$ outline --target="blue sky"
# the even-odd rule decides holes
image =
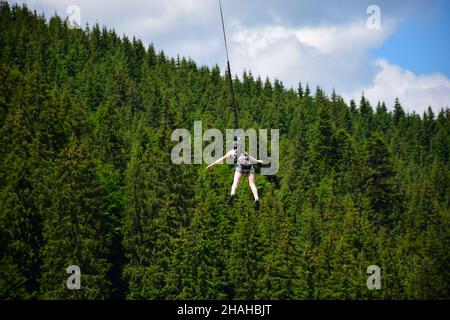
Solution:
[[[424,74],[440,72],[450,78],[450,1],[442,0],[434,4],[429,6],[427,13],[420,15],[416,13],[409,16],[401,24],[397,31],[378,49],[374,50],[372,57],[385,57],[392,63],[399,65],[412,71],[419,74]]]
[[[420,114],[430,106],[437,112],[443,107],[450,107],[450,40],[450,1],[442,0],[222,0],[230,52],[232,71],[239,76],[246,70],[250,70],[253,75],[281,80],[286,87],[297,87],[298,82],[309,83],[311,87],[320,86],[329,93],[334,89],[347,100],[354,99],[359,100],[362,92],[374,106],[379,101],[385,101],[389,109],[397,96],[406,110]],[[218,4],[218,0],[123,0],[27,0],[14,2],[25,3],[31,8],[43,13],[48,17],[56,12],[63,17],[74,16],[67,10],[72,4],[80,9],[80,20],[82,25],[98,23],[130,37],[136,36],[146,44],[152,43],[170,56],[180,55],[192,58],[200,64],[212,66],[217,63],[223,70],[226,64]],[[367,21],[373,14],[367,12],[367,8],[375,3],[380,10],[380,28],[367,28]]]

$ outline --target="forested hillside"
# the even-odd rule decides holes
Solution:
[[[246,179],[241,183],[233,208],[225,204],[235,169],[230,165],[221,165],[208,172],[205,165],[173,165],[170,156],[174,143],[170,139],[175,128],[193,129],[194,121],[202,120],[204,128],[234,128],[229,85],[219,66],[200,66],[190,59],[166,56],[163,51],[96,25],[73,30],[58,16],[47,18],[26,8],[0,3],[0,299],[413,299],[450,298],[450,188],[449,183],[450,109],[434,113],[430,109],[423,115],[405,112],[400,103],[371,105],[364,97],[348,105],[338,94],[310,87],[300,73],[298,89],[285,88],[281,82],[256,78],[249,72],[234,78],[241,128],[280,128],[280,169],[276,176],[256,176],[262,209],[256,212]],[[82,290],[67,290],[68,265],[79,265],[82,275]],[[379,265],[382,277],[380,290],[369,290],[366,285],[368,265]],[[224,57],[217,57],[218,64],[223,65]]]

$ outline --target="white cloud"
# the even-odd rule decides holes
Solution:
[[[391,64],[386,60],[379,59],[375,63],[369,59],[370,50],[378,47],[395,31],[396,23],[392,20],[385,20],[381,30],[366,29],[363,21],[356,21],[346,25],[312,26],[297,28],[288,28],[278,25],[250,28],[246,28],[238,24],[234,27],[231,38],[232,56],[231,54],[233,72],[239,74],[244,70],[251,70],[254,75],[280,79],[288,86],[296,87],[299,81],[308,82],[312,88],[319,85],[328,92],[334,89],[349,101],[351,97],[358,102],[363,91],[374,106],[379,101],[384,101],[391,107],[397,96],[406,110],[420,114],[430,106],[436,111],[450,106],[450,80],[442,74],[418,75]]]
[[[136,15],[135,19],[126,19],[121,25],[123,30],[132,33],[144,34],[149,32],[154,34],[156,33],[165,34],[167,33],[172,34],[175,32],[182,34],[194,27],[203,28],[211,21],[211,14],[213,2],[209,1],[193,0],[182,0],[160,1],[153,0],[149,1],[139,1],[139,8],[135,11]]]
[[[298,28],[289,28],[277,25],[249,28],[238,25],[233,29],[231,40],[231,55],[234,72],[239,74],[245,69],[250,70],[256,75],[267,76],[280,79],[288,86],[297,86],[299,81],[308,82],[313,86],[319,85],[328,91],[334,87],[340,91],[351,91],[361,87],[362,83],[369,83],[376,70],[369,62],[367,57],[370,50],[379,46],[395,30],[395,22],[391,20],[386,20],[381,30],[370,30],[366,28],[364,21],[355,21],[345,25],[315,26],[309,26]]]
[[[106,0],[98,0],[94,1],[88,0],[24,0],[30,8],[38,8],[45,11],[47,15],[53,15],[55,11],[62,17],[67,17],[66,9],[71,5],[75,5],[80,8],[83,25],[87,23],[92,24],[97,22],[101,25],[105,25],[109,28],[114,28],[121,33],[125,33],[129,36],[135,35],[145,39],[148,35],[155,37],[161,35],[183,35],[194,28],[199,32],[216,17],[211,17],[211,13],[215,9],[217,4],[213,1],[193,0],[172,0],[168,1],[152,0],[143,1],[139,0],[116,1]]]
[[[67,7],[73,4],[79,6],[81,13],[81,25],[97,23],[101,26],[105,25],[110,29],[114,29],[120,35],[124,34],[130,38],[135,37],[147,45],[153,43],[157,50],[163,50],[169,57],[182,56],[189,56],[201,64],[214,65],[223,57],[220,45],[221,33],[219,18],[218,5],[217,1],[203,0],[169,0],[165,1],[155,0],[129,0],[125,1],[99,0],[19,0],[18,2],[24,1],[29,7],[45,12],[46,16],[50,17],[56,12],[63,18],[68,16],[66,11]]]
[[[387,37],[391,34],[395,27],[395,22],[391,19],[384,22],[382,31],[365,28],[364,21],[357,21],[347,25],[338,25],[311,27],[305,27],[300,29],[295,32],[299,41],[316,49],[323,55],[337,55],[348,54],[362,51],[364,54],[367,50],[375,48],[382,44]]]
[[[364,87],[360,90],[351,94],[345,95],[347,99],[353,98],[358,100],[362,91],[372,104],[376,104],[379,101],[384,101],[389,105],[393,105],[395,98],[398,97],[404,109],[410,112],[414,111],[420,115],[430,106],[436,111],[442,108],[450,107],[450,79],[441,74],[437,73],[428,75],[417,75],[396,65],[391,64],[383,58],[376,61],[376,65],[379,69],[371,85]]]

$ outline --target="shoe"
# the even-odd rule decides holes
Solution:
[[[231,205],[235,197],[235,195],[232,195],[228,196],[227,202],[229,206],[230,205]]]
[[[257,210],[257,212],[260,208],[260,203],[259,199],[257,200],[255,200],[255,210]]]

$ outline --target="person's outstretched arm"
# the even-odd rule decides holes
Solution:
[[[222,157],[217,159],[217,160],[207,166],[207,170],[208,169],[221,162],[227,158],[232,154],[233,150],[230,150],[229,152]]]
[[[263,164],[263,160],[258,160],[250,155],[246,152],[245,153],[249,158],[251,162],[256,163]]]

